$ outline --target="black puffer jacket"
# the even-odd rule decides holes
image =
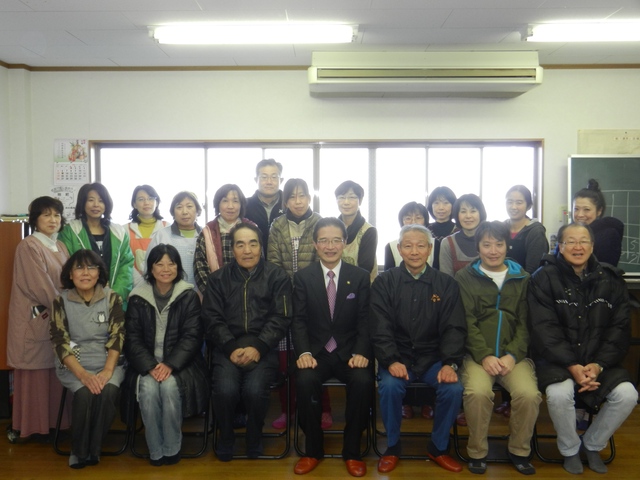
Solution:
[[[546,255],[543,259],[543,266],[534,273],[529,284],[528,297],[533,356],[536,361],[539,389],[544,392],[547,386],[573,377],[566,367],[579,364],[597,363],[605,369],[598,377],[601,386],[593,392],[584,392],[579,396],[591,407],[597,409],[609,392],[619,384],[630,379],[628,372],[620,365],[629,348],[630,328],[628,292],[620,270],[607,264],[600,264],[592,255],[587,264],[587,275],[581,279],[575,274],[571,265],[560,255]]]
[[[190,284],[180,280],[174,287],[174,297],[170,303],[163,350],[163,363],[172,368],[180,389],[183,407],[183,416],[190,416],[206,411],[210,394],[210,385],[209,376],[202,353],[203,337],[203,329],[200,316],[200,300]],[[145,283],[133,291],[130,297],[125,322],[126,333],[124,350],[128,363],[127,375],[125,381],[125,390],[134,389],[138,375],[145,375],[158,364],[154,354],[157,309],[153,300],[151,286]],[[130,397],[130,392],[122,396]]]
[[[382,367],[387,368],[395,362],[400,362],[419,376],[426,372],[435,362],[442,361],[443,365],[461,364],[465,351],[467,324],[458,285],[452,277],[427,266],[425,273],[416,280],[407,270],[403,261],[400,266],[392,268],[377,277],[371,288],[370,335],[375,356]]]
[[[236,349],[251,346],[257,349],[262,357],[275,348],[284,336],[291,322],[291,280],[283,269],[262,259],[252,273],[241,267],[234,260],[222,268],[210,274],[208,279],[202,307],[202,319],[205,326],[207,340],[228,356]]]

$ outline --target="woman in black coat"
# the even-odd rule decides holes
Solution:
[[[200,318],[200,301],[192,285],[183,280],[184,272],[178,251],[171,245],[159,244],[150,251],[147,257],[146,282],[132,291],[126,317],[125,355],[129,363],[126,386],[136,389],[152,465],[174,464],[180,460],[182,418],[206,411],[210,393],[209,377],[202,354],[203,330]]]

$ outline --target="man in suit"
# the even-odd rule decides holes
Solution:
[[[467,326],[458,286],[453,278],[430,267],[427,262],[433,244],[431,233],[422,225],[405,225],[401,230],[398,249],[403,260],[400,266],[392,268],[377,277],[372,286],[370,322],[372,348],[378,361],[378,384],[382,419],[387,433],[387,449],[377,465],[379,473],[390,473],[396,466],[401,453],[400,430],[402,418],[402,402],[408,384],[414,381],[424,382],[436,391],[436,403],[432,434],[427,449],[429,458],[446,470],[460,473],[462,466],[448,454],[450,430],[461,406],[463,389],[456,372],[464,357]]]
[[[324,455],[321,416],[322,383],[333,376],[346,384],[346,421],[342,454],[349,474],[358,477],[366,474],[366,464],[361,460],[360,441],[368,420],[373,391],[373,364],[368,329],[369,295],[369,274],[365,270],[342,261],[342,254],[347,237],[346,227],[340,219],[330,217],[319,220],[314,228],[313,241],[320,261],[296,273],[294,277],[294,319],[291,327],[297,367],[296,374],[298,417],[306,437],[305,456],[298,461],[294,470],[296,474],[306,474],[315,468]]]

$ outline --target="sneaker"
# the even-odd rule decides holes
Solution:
[[[515,455],[510,452],[507,454],[518,472],[524,475],[532,475],[536,473],[535,467],[530,463],[528,457],[521,456]]]
[[[330,412],[323,412],[321,418],[321,427],[324,431],[332,427],[333,423],[333,421],[332,416]]]
[[[487,468],[486,457],[481,459],[470,459],[468,466],[470,472],[474,474],[484,474]]]
[[[272,422],[272,426],[274,429],[281,430],[286,428],[286,426],[287,418],[286,413],[281,413],[279,417],[278,417]]]

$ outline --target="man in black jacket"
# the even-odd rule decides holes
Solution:
[[[460,409],[463,389],[456,372],[464,357],[467,324],[458,286],[453,278],[430,267],[427,263],[432,247],[431,233],[422,225],[407,225],[401,229],[398,248],[403,260],[400,266],[391,269],[378,276],[372,285],[371,298],[370,331],[372,344],[379,366],[379,386],[381,413],[387,434],[387,450],[378,463],[378,472],[387,473],[395,468],[400,454],[400,430],[403,398],[408,384],[414,381],[424,382],[436,390],[436,404],[433,431],[427,448],[429,457],[444,469],[458,473],[463,468],[448,454],[450,429]]]
[[[590,469],[603,474],[608,470],[598,454],[637,404],[638,394],[621,362],[628,352],[630,333],[628,292],[620,270],[608,264],[600,264],[593,255],[594,237],[590,227],[571,223],[558,231],[559,252],[556,256],[547,255],[542,259],[543,266],[534,273],[529,284],[528,297],[531,327],[531,341],[540,390],[546,392],[548,410],[556,431],[558,448],[564,459],[564,468],[572,474],[582,473],[583,469],[579,454],[581,448],[586,455]],[[595,411],[605,402],[596,418],[585,433],[581,441],[576,432],[574,393]]]
[[[258,188],[252,197],[247,199],[247,204],[245,216],[257,224],[262,233],[262,238],[263,252],[265,259],[268,242],[270,225],[273,221],[284,213],[282,201],[282,191],[279,189],[282,181],[282,164],[272,159],[264,159],[259,162],[256,167],[256,175],[255,179]]]
[[[256,226],[241,222],[231,231],[234,261],[209,275],[203,301],[202,317],[207,339],[213,347],[213,404],[220,431],[220,439],[216,453],[221,461],[232,460],[234,440],[233,421],[237,404],[243,400],[247,413],[247,455],[251,458],[258,458],[262,453],[262,430],[269,401],[269,386],[273,382],[278,365],[276,345],[285,335],[290,322],[291,302],[291,281],[284,270],[263,260],[261,256],[261,232]]]
[[[294,277],[294,316],[292,324],[293,343],[297,359],[296,381],[298,416],[306,437],[305,451],[306,455],[299,460],[294,470],[296,474],[304,474],[313,470],[324,455],[321,421],[322,407],[322,383],[332,377],[337,377],[339,381],[346,383],[346,401],[343,455],[347,470],[351,475],[359,477],[366,475],[366,464],[361,460],[360,445],[362,433],[367,424],[374,385],[372,354],[369,339],[368,321],[369,311],[369,275],[367,271],[342,261],[342,255],[347,237],[347,231],[343,221],[330,217],[319,220],[315,226],[313,236],[314,244],[320,261],[297,272]]]

